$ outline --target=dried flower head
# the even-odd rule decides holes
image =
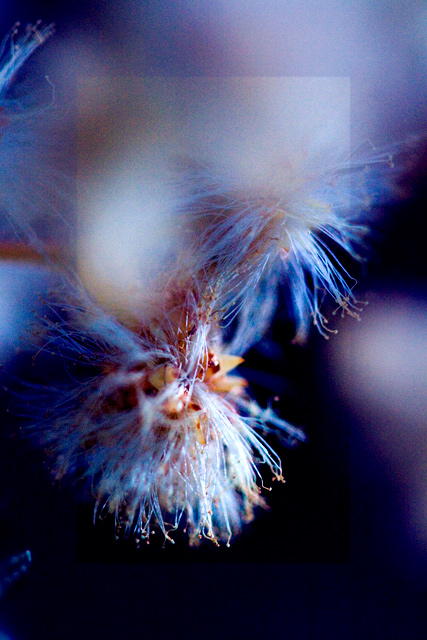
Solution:
[[[54,87],[45,75],[46,92],[41,99],[33,94],[34,84],[30,81],[12,92],[12,87],[18,72],[31,55],[51,36],[54,30],[53,25],[43,26],[40,21],[33,25],[28,25],[21,34],[19,22],[15,25],[0,45],[0,190],[1,240],[14,241],[18,238],[41,250],[43,246],[40,231],[51,238],[56,230],[53,220],[59,221],[64,213],[61,200],[65,200],[64,185],[68,182],[60,172],[58,164],[59,151],[55,131],[57,124],[53,116],[55,99]]]
[[[369,206],[386,184],[380,173],[384,167],[394,166],[390,153],[376,154],[372,149],[364,157],[319,168],[319,161],[307,167],[286,167],[283,190],[272,189],[272,193],[241,192],[239,185],[223,187],[224,181],[208,167],[188,162],[185,166],[185,182],[190,185],[181,207],[184,216],[190,216],[194,232],[194,270],[223,283],[225,317],[238,315],[240,321],[234,343],[239,348],[260,338],[268,325],[275,306],[278,284],[284,278],[286,282],[291,312],[297,326],[296,341],[304,341],[307,335],[310,316],[325,338],[328,334],[327,321],[320,311],[321,299],[329,293],[342,310],[357,317],[359,310],[352,291],[354,282],[334,254],[334,244],[359,260],[358,250],[367,231],[363,219]]]
[[[53,24],[45,26],[39,21],[34,25],[27,25],[23,34],[20,34],[20,22],[16,23],[0,45],[0,97],[2,97],[8,88],[16,73],[37,48],[46,41],[47,38],[51,36],[54,30]]]
[[[229,543],[231,536],[240,531],[242,523],[252,519],[254,507],[265,505],[261,494],[262,482],[258,464],[266,464],[274,479],[283,480],[280,459],[256,431],[266,420],[293,441],[304,438],[300,431],[276,417],[271,410],[262,410],[245,395],[246,380],[230,373],[243,359],[223,351],[217,326],[191,294],[173,295],[175,301],[166,314],[141,325],[138,332],[129,330],[95,306],[80,291],[67,303],[52,303],[50,320],[44,318],[44,327],[38,337],[43,349],[61,356],[72,374],[49,418],[33,429],[54,459],[54,475],[59,479],[66,475],[80,475],[88,480],[96,501],[96,510],[115,513],[117,530],[140,540],[149,538],[152,529],[160,528],[166,538],[180,525],[188,531],[190,543],[195,544],[202,538]],[[92,374],[76,384],[76,370],[89,365]]]

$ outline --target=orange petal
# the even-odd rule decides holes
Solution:
[[[225,374],[232,370],[244,362],[244,358],[238,356],[230,355],[219,355],[218,358],[220,365],[220,370],[221,374]]]

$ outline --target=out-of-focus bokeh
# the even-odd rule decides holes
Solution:
[[[176,634],[255,638],[279,633],[289,640],[356,639],[418,640],[425,634],[427,585],[427,462],[425,446],[427,261],[425,256],[426,164],[422,151],[412,154],[399,185],[399,200],[375,210],[373,229],[367,240],[372,258],[366,265],[345,264],[360,280],[355,292],[368,301],[360,321],[332,316],[333,306],[325,309],[339,333],[326,342],[315,333],[305,349],[289,344],[292,334],[285,311],[280,310],[266,339],[246,358],[260,399],[279,394],[282,416],[305,427],[309,442],[295,451],[283,452],[285,484],[271,492],[271,510],[260,517],[230,549],[145,547],[138,552],[113,539],[112,527],[91,524],[91,504],[77,511],[72,489],[53,487],[41,455],[16,437],[21,421],[19,411],[5,413],[11,399],[2,388],[3,422],[0,476],[0,539],[3,558],[29,547],[35,560],[27,583],[8,597],[1,610],[3,628],[12,639],[109,638]],[[427,14],[424,2],[269,0],[165,3],[152,1],[32,2],[2,0],[0,28],[5,34],[14,22],[56,21],[56,35],[35,54],[19,78],[43,84],[46,73],[55,88],[56,101],[67,106],[62,116],[68,144],[77,150],[70,163],[79,180],[74,203],[81,203],[81,236],[71,237],[70,245],[90,247],[83,270],[86,274],[99,265],[94,249],[109,247],[110,261],[103,272],[118,296],[121,282],[113,265],[124,257],[114,239],[129,246],[128,283],[140,278],[140,268],[132,269],[141,256],[138,242],[145,232],[131,233],[117,224],[114,212],[130,208],[130,219],[138,217],[133,194],[143,198],[152,218],[170,202],[167,190],[156,198],[153,177],[160,166],[153,161],[148,169],[141,161],[140,141],[150,142],[135,116],[140,95],[125,78],[137,77],[182,89],[190,77],[195,86],[208,77],[231,83],[242,77],[252,86],[261,86],[257,78],[271,78],[270,87],[307,82],[307,91],[342,82],[350,88],[351,148],[368,138],[378,147],[403,146],[408,136],[425,135],[427,108]],[[47,285],[22,278],[22,266],[11,272],[9,263],[0,268],[1,318],[0,335],[8,358],[32,316],[21,312]],[[104,76],[114,88],[115,112],[130,116],[122,131],[101,116],[100,102],[79,99],[79,86],[91,87]],[[314,120],[321,110],[344,113],[338,103],[324,93],[309,94]],[[169,230],[162,227],[149,241],[166,251]],[[260,142],[269,141],[268,118],[261,119]],[[217,147],[212,127],[210,145],[199,144],[204,155]],[[107,238],[98,233],[101,214],[114,226],[100,225]],[[236,104],[229,98],[225,115],[230,118]],[[171,140],[180,134],[170,120]],[[84,147],[78,139],[82,131],[88,132]],[[311,113],[303,98],[300,113]],[[1,387],[12,386],[9,373]],[[16,355],[18,373],[23,354]]]
[[[80,276],[91,292],[110,309],[121,305],[130,312],[160,305],[158,274],[165,265],[175,268],[176,257],[188,251],[191,237],[184,235],[180,203],[183,187],[177,177],[177,164],[190,161],[208,169],[219,183],[218,195],[235,192],[280,200],[293,190],[304,189],[311,163],[319,175],[323,165],[346,159],[350,154],[350,86],[347,78],[157,77],[98,77],[81,80],[78,86],[78,238],[77,251]]]
[[[413,544],[427,550],[427,326],[427,300],[398,290],[381,290],[370,295],[371,303],[360,325],[346,325],[331,346],[333,363],[328,372],[343,400],[347,402],[356,416],[361,439],[366,447],[377,459],[385,474],[405,502],[403,512],[406,531]]]

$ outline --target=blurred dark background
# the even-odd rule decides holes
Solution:
[[[254,392],[261,403],[278,394],[280,415],[305,429],[309,441],[293,450],[281,449],[286,485],[276,486],[268,497],[270,510],[261,514],[230,547],[188,549],[183,540],[163,549],[161,539],[136,551],[130,542],[114,540],[113,523],[108,520],[92,525],[92,506],[78,504],[71,488],[53,486],[42,455],[13,435],[19,417],[5,414],[1,439],[0,548],[1,558],[30,548],[34,559],[28,576],[0,603],[1,627],[11,640],[138,637],[153,634],[162,637],[250,638],[279,634],[287,640],[383,638],[413,640],[424,637],[427,597],[427,458],[426,435],[427,361],[424,356],[427,305],[425,231],[427,153],[420,142],[401,180],[399,198],[378,209],[370,238],[371,259],[368,265],[348,265],[358,277],[360,297],[369,300],[360,324],[351,318],[333,320],[340,333],[327,341],[314,332],[307,347],[291,346],[292,331],[285,310],[280,307],[268,337],[248,355],[245,364]],[[426,100],[427,14],[422,3],[353,2],[351,8],[337,2],[273,2],[225,3],[183,2],[173,8],[162,2],[88,3],[3,1],[0,19],[4,34],[14,22],[56,21],[56,38],[37,53],[37,70],[46,65],[63,95],[73,95],[73,61],[78,61],[80,73],[99,73],[98,56],[109,71],[157,75],[275,75],[350,76],[352,85],[352,128],[356,141],[361,131],[379,143],[401,143],[408,135],[425,133]],[[61,79],[56,60],[70,60]],[[360,360],[365,344],[374,346]],[[383,337],[385,349],[374,352]],[[385,372],[375,365],[386,362]]]

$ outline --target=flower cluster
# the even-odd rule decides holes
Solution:
[[[203,538],[227,543],[253,515],[255,507],[264,506],[262,470],[270,479],[283,481],[280,459],[259,433],[271,430],[283,435],[288,444],[304,440],[304,433],[279,418],[270,408],[262,409],[250,396],[245,379],[231,373],[243,360],[242,354],[265,333],[275,307],[278,284],[285,279],[299,342],[306,338],[310,317],[325,336],[327,327],[319,306],[322,293],[330,293],[341,308],[355,316],[358,312],[349,278],[334,257],[329,239],[354,256],[366,227],[357,220],[366,200],[363,174],[350,184],[347,175],[362,174],[369,163],[349,161],[343,166],[308,167],[289,177],[281,192],[253,192],[236,184],[224,183],[213,169],[189,161],[177,171],[177,184],[183,176],[185,188],[180,188],[178,224],[185,230],[188,246],[178,248],[172,264],[157,272],[152,303],[142,311],[119,319],[93,301],[82,285],[71,264],[58,267],[25,224],[28,241],[42,253],[57,281],[46,301],[47,312],[37,319],[32,332],[35,362],[40,352],[56,355],[64,364],[66,379],[56,385],[56,394],[43,420],[32,426],[30,433],[49,453],[55,478],[74,477],[84,478],[96,502],[95,511],[115,514],[117,531],[145,541],[157,527],[169,541],[177,527],[187,530],[191,545]],[[9,37],[10,53],[4,56],[0,76],[3,92],[18,67],[53,30],[36,26],[15,42],[16,30]],[[233,321],[234,333],[227,343],[224,328]],[[387,155],[374,159],[380,167],[392,162]]]

